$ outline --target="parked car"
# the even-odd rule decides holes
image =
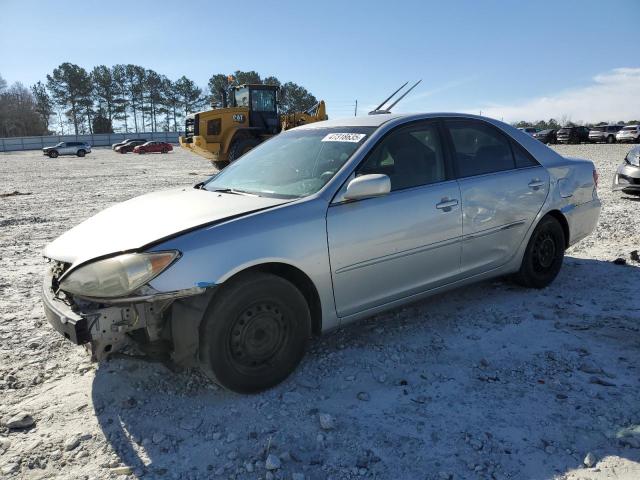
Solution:
[[[259,145],[213,177],[197,185],[150,193],[108,208],[63,234],[45,248],[44,256],[52,262],[43,282],[43,300],[48,320],[55,329],[76,344],[90,343],[95,359],[103,359],[129,342],[143,343],[143,351],[159,351],[181,365],[197,366],[222,386],[238,392],[255,392],[278,384],[294,370],[304,354],[308,337],[422,298],[488,278],[513,274],[524,287],[543,288],[552,283],[561,268],[565,249],[592,233],[602,207],[597,195],[597,174],[591,161],[565,158],[535,139],[500,121],[464,114],[383,114],[320,122],[288,130]]]
[[[517,129],[532,136],[534,136],[537,131],[538,131],[536,128],[532,127],[522,127]]]
[[[620,125],[607,125],[605,126],[600,126],[592,127],[589,132],[589,141],[595,143],[601,142],[612,143],[616,143],[616,133],[621,130],[622,126]]]
[[[133,151],[135,147],[136,147],[144,144],[148,142],[144,140],[134,140],[122,145],[121,145],[115,148],[115,151],[118,153],[125,154]]]
[[[619,142],[629,142],[640,143],[640,125],[632,125],[628,126],[624,126],[616,135],[616,140]]]
[[[613,190],[635,195],[640,195],[640,146],[636,146],[629,151],[621,165],[618,168],[614,176],[613,185]]]
[[[48,156],[51,158],[56,158],[60,155],[75,155],[79,157],[84,157],[86,154],[91,152],[91,146],[83,142],[61,142],[57,144],[58,145],[42,148],[43,154]]]
[[[147,140],[143,138],[136,138],[132,139],[125,139],[124,141],[112,144],[112,150],[116,150],[117,147],[122,146],[131,142],[146,142]]]
[[[165,154],[173,150],[173,146],[169,143],[157,141],[151,141],[137,146],[132,149],[134,153],[142,154],[149,153],[161,153]]]
[[[546,144],[556,144],[557,140],[556,136],[557,130],[555,129],[546,129],[535,133],[533,137],[542,142]]]
[[[589,128],[582,126],[575,126],[571,127],[564,127],[558,130],[556,137],[558,143],[569,144],[577,144],[589,141]]]

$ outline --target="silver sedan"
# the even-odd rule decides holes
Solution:
[[[565,249],[590,234],[596,226],[601,206],[597,194],[597,174],[591,161],[564,158],[527,134],[497,120],[462,114],[381,115],[321,122],[287,131],[258,146],[215,176],[194,187],[150,193],[109,208],[71,229],[46,247],[44,254],[51,262],[42,290],[46,315],[55,329],[76,344],[90,343],[94,358],[101,359],[133,342],[145,351],[185,366],[198,366],[222,386],[240,392],[256,392],[283,381],[299,364],[309,338],[358,319],[476,281],[509,274],[525,287],[544,288],[554,280],[562,265]]]
[[[629,151],[615,173],[613,183],[613,191],[622,191],[623,193],[635,195],[640,195],[640,146],[636,146]]]

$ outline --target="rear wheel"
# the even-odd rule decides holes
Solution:
[[[615,137],[613,135],[609,135],[607,138],[607,142],[608,144],[612,144],[615,143]]]
[[[232,162],[246,153],[252,149],[260,143],[259,139],[251,137],[237,139],[233,142],[229,149],[228,156],[228,161]]]
[[[520,269],[514,278],[520,285],[535,288],[543,288],[549,285],[556,277],[559,272],[563,262],[565,247],[565,236],[561,224],[553,217],[547,214],[537,225],[526,248]]]
[[[239,276],[228,285],[224,285],[214,297],[205,314],[200,330],[200,361],[202,370],[212,379],[226,388],[241,393],[253,393],[272,387],[284,380],[298,365],[304,354],[310,333],[310,312],[304,297],[294,285],[280,277],[268,274],[257,273]]]
[[[138,153],[140,154],[144,154],[147,152],[143,149],[139,149]]]
[[[84,157],[86,155],[86,151],[82,149],[77,151],[77,156],[80,157]]]
[[[57,158],[59,154],[58,153],[57,151],[50,151],[48,154],[50,158]]]
[[[164,154],[168,153],[168,149],[166,148],[162,148],[161,153]]]

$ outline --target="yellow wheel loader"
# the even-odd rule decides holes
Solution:
[[[279,87],[271,85],[255,84],[247,84],[233,87],[229,90],[230,98],[227,102],[227,93],[223,92],[223,107],[196,113],[187,117],[185,124],[185,135],[179,138],[180,145],[199,155],[209,159],[219,168],[233,161],[265,140],[285,130],[301,125],[327,119],[325,103],[321,101],[305,112],[297,112],[279,115],[277,108],[277,95]]]

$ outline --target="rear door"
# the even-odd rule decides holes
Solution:
[[[521,146],[495,127],[481,120],[446,120],[447,129],[454,154],[456,170],[460,187],[463,218],[463,230],[461,264],[462,273],[467,276],[485,272],[505,264],[515,253],[545,200],[549,189],[549,177],[547,171]]]
[[[329,208],[327,214],[327,231],[336,309],[340,318],[439,286],[454,279],[460,272],[460,238],[462,230],[459,188],[447,165],[444,144],[439,123],[432,121],[418,123],[395,130],[382,139],[356,171],[356,175],[379,173],[389,175],[391,182],[391,192],[385,196],[349,202],[336,200]]]

